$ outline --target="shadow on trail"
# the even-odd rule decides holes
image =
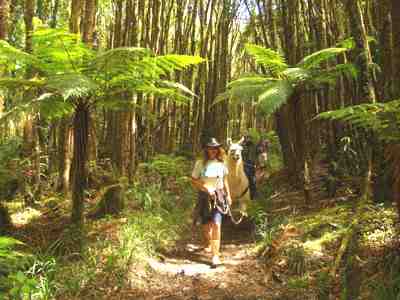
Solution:
[[[177,242],[175,247],[168,251],[164,251],[160,253],[162,256],[160,261],[152,261],[150,264],[155,271],[163,273],[194,275],[212,273],[216,271],[220,271],[220,267],[216,268],[212,268],[211,261],[211,253],[204,251],[201,235],[201,224],[192,230],[192,235]],[[249,259],[249,253],[254,243],[254,226],[250,221],[244,220],[240,225],[235,225],[229,218],[223,221],[222,229],[221,254],[223,261],[222,267],[237,266]]]
[[[246,221],[239,225],[235,225],[228,220],[224,220],[222,228],[222,238],[221,253],[222,265],[215,268],[210,267],[211,254],[203,251],[201,241],[201,226],[196,227],[191,237],[178,241],[174,249],[161,254],[161,260],[150,260],[149,264],[152,270],[152,289],[146,291],[151,294],[142,299],[198,299],[205,300],[211,299],[251,300],[272,299],[273,289],[264,282],[264,268],[253,255],[254,238],[253,227],[250,222]]]

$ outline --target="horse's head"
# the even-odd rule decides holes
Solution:
[[[231,139],[228,139],[228,155],[229,159],[231,159],[235,161],[241,161],[242,159],[242,152],[243,148],[238,141],[238,143],[233,143]]]

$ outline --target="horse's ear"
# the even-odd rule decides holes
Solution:
[[[239,139],[238,144],[242,144],[244,141],[245,137],[243,135],[240,140]]]
[[[227,138],[227,146],[229,149],[232,143],[232,139],[231,138]]]

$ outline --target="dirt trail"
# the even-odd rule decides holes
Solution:
[[[179,241],[174,250],[163,254],[162,258],[158,260],[153,259],[148,261],[149,268],[140,276],[141,288],[137,285],[138,280],[137,273],[132,279],[133,285],[137,291],[123,299],[195,299],[204,300],[208,299],[239,300],[264,300],[279,299],[284,285],[281,279],[266,269],[272,266],[257,258],[254,252],[255,241],[253,233],[249,226],[236,226],[229,222],[223,222],[222,244],[221,249],[223,265],[216,268],[210,266],[211,255],[200,250],[200,242],[199,233],[192,239]],[[275,179],[281,181],[272,198],[271,208],[275,209],[275,214],[292,214],[294,209],[304,207],[304,199],[302,191],[294,189],[283,177]],[[323,196],[320,192],[320,183],[317,179],[321,176],[315,176],[312,187],[313,195],[320,200]],[[315,173],[322,173],[326,170],[322,169]],[[268,280],[268,274],[272,274],[272,279]]]
[[[265,273],[263,264],[257,260],[252,252],[254,245],[251,230],[244,228],[240,229],[231,224],[224,223],[221,250],[223,265],[213,268],[210,264],[210,255],[201,250],[198,236],[191,240],[180,241],[174,250],[165,254],[161,260],[149,260],[150,269],[145,277],[147,281],[145,285],[147,290],[140,295],[134,295],[140,299],[236,299],[272,299],[274,294],[273,290],[270,285],[265,282]]]

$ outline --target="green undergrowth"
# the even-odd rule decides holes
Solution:
[[[189,232],[189,220],[194,197],[186,174],[190,174],[191,162],[181,157],[160,155],[139,166],[137,180],[125,189],[125,209],[119,216],[108,216],[97,220],[87,219],[80,235],[80,246],[76,242],[77,236],[71,228],[59,226],[60,230],[55,237],[51,236],[43,247],[34,249],[17,241],[4,248],[9,258],[6,265],[11,265],[13,254],[29,257],[24,264],[17,264],[11,269],[0,273],[0,299],[41,299],[39,300],[60,298],[65,299],[94,299],[127,286],[135,287],[134,276],[140,268],[146,271],[146,259],[153,257],[175,245],[176,241]],[[68,218],[69,212],[68,206],[57,205],[66,200],[57,199],[56,211],[46,204],[54,200],[43,198],[42,208],[54,218],[52,222]],[[15,207],[16,213],[22,213],[27,207]],[[41,222],[39,214],[34,221]],[[2,252],[0,240],[0,265]],[[16,251],[23,246],[24,252]]]
[[[271,264],[271,254],[268,250],[274,248],[284,232],[285,228],[294,228],[297,234],[284,241],[277,254],[277,258],[273,260],[275,281],[285,285],[278,299],[305,299],[303,295],[308,295],[312,299],[332,299],[339,296],[343,288],[341,280],[332,277],[332,272],[343,238],[347,234],[354,217],[352,198],[347,202],[337,202],[334,206],[316,209],[304,207],[294,210],[280,210],[275,207],[273,211],[269,210],[274,199],[270,197],[276,188],[268,183],[261,188],[264,192],[260,200],[251,205],[249,214],[256,225],[256,231],[257,245],[254,251],[259,254],[261,261]],[[398,216],[395,207],[388,205],[372,204],[367,207],[360,223],[361,230],[359,251],[355,254],[362,264],[363,271],[361,287],[362,293],[361,299],[400,300],[400,248],[398,242],[399,231],[396,224]],[[337,274],[341,274],[344,257],[342,263],[337,270]],[[271,268],[270,264],[265,267]]]

